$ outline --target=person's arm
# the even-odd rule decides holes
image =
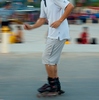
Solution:
[[[60,19],[51,24],[51,27],[55,28],[59,27],[62,22],[67,18],[73,9],[74,7],[70,2],[65,8],[63,15],[60,17]]]
[[[61,22],[63,22],[70,14],[74,7],[70,2],[65,9],[64,13],[59,20]]]
[[[29,30],[30,29],[34,29],[39,27],[43,25],[46,21],[46,14],[44,8],[44,4],[42,0],[41,2],[40,15],[39,19],[37,20],[35,24],[31,25],[27,24],[24,25],[24,28]]]
[[[46,21],[46,18],[39,18],[36,22],[36,23],[32,25],[26,24],[24,24],[24,28],[28,30],[34,29],[39,27],[43,25]]]

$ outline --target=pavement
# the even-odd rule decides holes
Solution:
[[[98,50],[99,45],[80,45],[74,44],[73,40],[72,38],[71,45],[65,45],[61,56],[61,60],[58,69],[58,71],[62,87],[62,88],[65,92],[66,93],[60,96],[48,98],[37,98],[36,94],[38,94],[37,89],[45,83],[47,82],[46,80],[47,76],[44,65],[43,65],[41,60],[42,56],[42,53],[44,49],[46,39],[45,38],[45,34],[44,30],[47,31],[47,26],[42,26],[39,30],[29,31],[24,31],[25,37],[25,43],[21,44],[10,44],[9,46],[9,50],[10,52],[5,54],[1,53],[0,54],[0,100],[40,100],[38,99],[45,100],[99,100],[99,54]],[[74,28],[75,29],[80,26],[69,26],[72,27],[71,31],[73,32]],[[94,28],[97,29],[95,32],[98,32],[97,24]],[[76,34],[72,34],[72,36],[75,35]],[[92,26],[93,25],[89,26],[92,27]]]
[[[62,87],[62,88],[65,92],[65,94],[61,95],[62,96],[43,98],[37,98],[36,96],[37,92],[38,94],[37,89],[45,83],[47,82],[46,79],[47,77],[45,69],[41,62],[41,58],[42,54],[40,53],[31,53],[29,54],[0,54],[0,100],[99,100],[99,53],[62,53],[61,57],[61,61],[58,68],[58,71]]]

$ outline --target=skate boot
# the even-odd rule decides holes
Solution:
[[[60,95],[64,93],[66,92],[62,90],[61,89],[61,85],[59,79],[60,78],[53,78],[55,79],[48,77],[48,83],[49,83],[51,87],[51,91],[49,92],[57,92],[59,96]]]
[[[53,82],[55,81],[51,81],[51,85],[46,84],[44,85],[38,90],[39,92],[37,95],[37,97],[53,97],[59,95],[57,91],[56,87]]]
[[[48,84],[49,82],[51,89],[50,87],[50,92],[57,92],[58,88],[56,83],[56,79],[54,78],[52,78],[48,77]]]
[[[57,88],[57,90],[59,95],[63,94],[64,93],[66,92],[62,90],[61,91],[61,87],[60,83],[59,78],[56,78],[56,82],[58,90]]]
[[[48,92],[52,89],[51,88],[49,84],[44,84],[43,86],[38,89],[38,92],[42,93],[44,92]]]

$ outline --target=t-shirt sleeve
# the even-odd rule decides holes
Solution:
[[[67,0],[53,0],[54,3],[63,9],[67,8],[66,7],[70,2]]]
[[[40,18],[46,18],[46,15],[44,9],[44,3],[45,2],[41,1],[40,14]]]

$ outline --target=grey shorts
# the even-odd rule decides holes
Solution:
[[[54,65],[59,63],[61,53],[66,40],[65,39],[60,41],[59,39],[52,39],[48,38],[46,42],[45,51],[43,52],[42,59],[42,63],[45,64]]]

